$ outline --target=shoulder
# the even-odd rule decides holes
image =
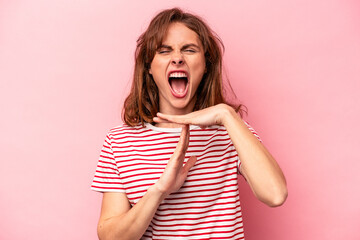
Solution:
[[[144,130],[144,126],[143,128],[141,124],[139,124],[135,126],[130,126],[126,124],[123,124],[112,128],[108,131],[108,135],[110,136],[114,136],[138,133]]]
[[[108,132],[107,137],[110,141],[117,140],[124,140],[131,139],[135,138],[140,140],[143,137],[147,137],[152,135],[152,130],[146,127],[147,126],[142,126],[139,122],[139,124],[135,126],[130,126],[126,124],[124,124],[111,128]]]

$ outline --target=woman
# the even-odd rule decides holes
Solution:
[[[269,206],[280,206],[287,197],[286,181],[280,167],[259,140],[252,128],[245,123],[237,112],[241,108],[232,106],[224,101],[222,83],[222,61],[221,42],[204,22],[198,17],[175,8],[160,12],[151,22],[148,28],[139,38],[136,51],[136,59],[132,90],[124,104],[123,117],[125,124],[109,131],[104,144],[93,183],[92,189],[103,193],[102,209],[98,227],[99,239],[244,239],[244,235],[237,179],[238,172],[243,175],[257,198]]]

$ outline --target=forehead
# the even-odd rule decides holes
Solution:
[[[177,23],[171,23],[168,28],[166,33],[163,39],[162,44],[171,45],[182,45],[191,43],[194,44],[199,45],[197,46],[202,47],[198,34],[192,30],[188,28],[185,24],[175,22]]]

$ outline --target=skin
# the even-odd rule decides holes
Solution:
[[[196,157],[191,157],[184,165],[184,159],[189,143],[189,124],[205,127],[211,125],[221,125],[225,126],[241,160],[241,172],[248,182],[256,197],[267,205],[274,207],[283,204],[287,196],[287,190],[285,178],[280,168],[275,160],[267,150],[249,130],[237,113],[229,105],[221,104],[192,113],[195,101],[195,93],[205,71],[205,61],[203,49],[196,33],[180,23],[173,23],[169,28],[163,43],[166,47],[159,50],[152,61],[150,71],[159,89],[160,100],[160,111],[154,119],[158,127],[182,127],[179,142],[163,173],[158,181],[152,185],[136,205],[131,208],[125,193],[104,193],[101,212],[98,227],[98,235],[100,239],[139,239],[144,234],[161,202],[171,193],[177,191],[183,184],[191,167],[196,163]],[[169,71],[182,70],[189,72],[189,88],[185,97],[180,98],[174,97],[171,93],[167,78]],[[189,51],[189,43],[196,51]]]
[[[178,115],[192,112],[196,98],[195,94],[204,74],[206,64],[203,47],[196,33],[188,28],[183,23],[174,23],[170,25],[161,47],[155,55],[150,67],[149,72],[152,76],[159,90],[159,97],[160,111],[164,113]],[[173,71],[184,71],[188,73],[188,92],[186,96],[182,98],[175,97],[171,92],[168,80],[168,74]]]
[[[225,104],[220,104],[198,111],[183,115],[171,115],[160,113],[154,119],[155,122],[166,124],[168,123],[185,124],[191,124],[203,127],[214,125],[224,125],[237,151],[238,155],[241,160],[241,172],[247,181],[256,197],[261,201],[267,205],[273,207],[279,206],[283,204],[287,197],[287,192],[286,181],[281,169],[274,158],[260,141],[256,138],[233,108]]]
[[[173,155],[170,159],[163,173],[158,181],[148,189],[144,196],[131,208],[125,193],[104,193],[103,196],[102,207],[98,227],[98,233],[99,239],[140,239],[149,225],[156,211],[160,204],[170,193],[178,190],[183,184],[187,176],[189,169],[196,163],[196,157],[190,157],[186,164],[183,165],[185,154],[189,141],[189,126],[184,124],[177,147]]]

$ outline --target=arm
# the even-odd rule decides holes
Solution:
[[[183,163],[189,140],[189,127],[185,126],[182,131],[178,145],[173,155],[170,159],[163,173],[158,181],[148,189],[144,196],[131,208],[125,193],[103,193],[103,199],[101,213],[98,225],[98,233],[99,239],[139,239],[143,235],[150,223],[158,207],[164,198],[173,192],[178,190],[183,184],[187,176],[188,171],[196,163],[196,157],[191,157],[183,167]]]
[[[154,118],[154,121],[159,122],[173,122],[183,124],[192,124],[201,126],[218,125],[224,125],[236,149],[242,163],[241,166],[241,172],[248,182],[255,196],[261,201],[270,206],[279,206],[286,200],[287,194],[286,180],[280,168],[275,160],[267,150],[250,131],[237,113],[229,106],[225,104],[221,104],[185,115],[179,116],[167,115],[159,113],[158,117]]]
[[[268,205],[273,207],[282,205],[286,199],[287,193],[286,181],[282,171],[276,161],[265,147],[254,135],[235,111],[231,107],[225,106],[223,116],[221,121],[225,127],[236,149],[241,161],[241,172],[248,182],[253,192],[258,199]]]
[[[99,239],[139,239],[144,233],[163,198],[162,194],[151,186],[146,193],[135,206],[131,208],[125,193],[104,193],[103,196],[101,213],[97,229],[98,233]]]

